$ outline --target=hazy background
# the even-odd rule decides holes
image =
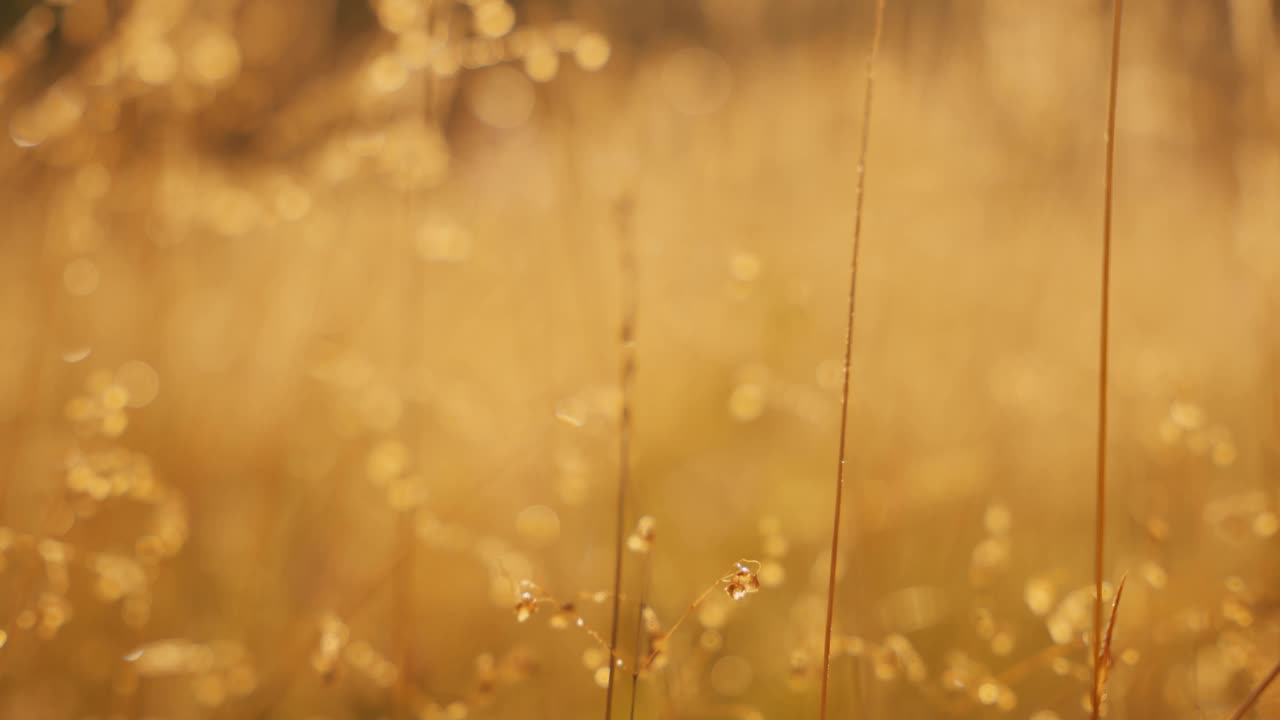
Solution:
[[[513,610],[521,579],[577,604],[586,625],[607,636],[612,575],[617,469],[619,248],[634,248],[639,289],[633,487],[626,526],[649,514],[658,528],[651,553],[626,555],[621,652],[628,659],[642,591],[665,627],[741,558],[761,560],[764,589],[735,603],[716,591],[671,638],[668,665],[639,679],[639,718],[786,718],[816,715],[862,93],[872,2],[719,0],[624,3],[388,0],[7,0],[0,3],[0,218],[0,715],[18,718],[331,718],[594,717],[603,710],[599,648],[582,629],[550,627],[551,605],[519,624]],[[1089,635],[1103,146],[1111,8],[1106,2],[890,1],[879,63],[867,173],[832,716],[1083,718]],[[1108,717],[1221,717],[1275,663],[1280,642],[1278,430],[1280,359],[1280,11],[1267,1],[1129,0],[1124,18],[1116,147],[1107,577],[1129,576],[1117,625]],[[630,673],[620,673],[616,717],[629,708]]]

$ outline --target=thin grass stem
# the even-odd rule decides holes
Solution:
[[[626,500],[630,478],[633,396],[635,375],[636,273],[634,250],[629,224],[630,203],[624,199],[618,207],[619,243],[619,261],[621,296],[620,303],[621,323],[619,339],[621,408],[619,418],[618,486],[615,522],[616,530],[612,606],[609,648],[611,658],[616,657],[619,628],[624,545]],[[616,662],[610,661],[606,694],[605,720],[611,720],[616,670]]]
[[[639,675],[642,667],[641,662],[642,649],[641,644],[644,627],[644,612],[646,607],[650,578],[650,559],[652,552],[652,547],[646,554],[643,563],[643,583],[638,605],[634,638],[634,659],[633,664],[630,702],[628,716],[629,720],[635,720],[637,701]]]
[[[1242,720],[1248,711],[1254,706],[1271,684],[1280,674],[1280,662],[1277,663],[1268,674],[1232,714],[1228,720]]]
[[[866,62],[862,129],[856,183],[850,285],[846,322],[840,412],[840,429],[830,556],[819,713],[820,720],[826,720],[828,703],[829,681],[839,543],[839,535],[844,488],[850,382],[859,250],[861,243],[862,213],[865,187],[866,164],[870,140],[870,122],[872,113],[875,63],[879,51],[883,30],[886,0],[877,0],[871,49]]]
[[[1115,129],[1123,0],[1114,0],[1105,146],[1104,215],[1103,219],[1098,393],[1098,408],[1095,479],[1094,596],[1092,659],[1093,679],[1091,698],[1091,720],[1098,720],[1101,709],[1101,680],[1103,669],[1103,600],[1104,552],[1106,505],[1106,479],[1107,400],[1109,359],[1109,319]]]

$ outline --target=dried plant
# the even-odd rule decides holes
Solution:
[[[870,52],[867,59],[863,111],[861,143],[859,153],[855,194],[850,284],[842,370],[842,388],[840,406],[840,426],[838,456],[835,484],[834,517],[832,526],[826,618],[824,632],[822,676],[819,705],[819,717],[823,720],[827,717],[827,707],[831,652],[831,642],[835,610],[836,584],[840,546],[839,537],[845,480],[846,449],[850,391],[857,286],[858,258],[861,240],[863,202],[867,155],[870,147],[870,123],[872,115],[875,65],[884,25],[885,0],[878,0],[877,4]]]
[[[1091,719],[1096,720],[1100,717],[1108,660],[1105,650],[1109,643],[1103,644],[1102,616],[1107,479],[1107,404],[1109,359],[1112,213],[1115,135],[1120,49],[1120,35],[1124,0],[1113,0],[1113,19],[1107,116],[1103,227],[1102,236],[1101,310],[1100,323],[1096,476],[1095,508],[1093,641],[1092,645],[1093,683],[1091,702]]]
[[[612,4],[479,0],[20,0],[0,4],[0,393],[0,717],[113,720],[136,717],[469,720],[627,715],[628,719],[824,717],[1243,718],[1276,714],[1280,505],[1275,483],[1280,172],[1277,9],[1267,1],[1132,3],[1118,3],[769,3],[753,0]],[[1090,201],[1103,177],[1102,248]],[[848,276],[830,261],[852,251]]]

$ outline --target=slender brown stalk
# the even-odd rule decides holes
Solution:
[[[1112,642],[1119,608],[1127,576],[1122,577],[1113,600],[1110,616],[1102,644],[1098,662],[1101,669],[1096,675],[1096,685],[1093,692],[1099,699],[1099,705],[1105,697],[1105,690],[1108,674],[1113,661],[1112,654]]]
[[[643,573],[644,578],[638,605],[634,638],[634,657],[632,671],[631,696],[628,716],[629,720],[635,720],[637,701],[639,674],[641,670],[642,648],[641,644],[644,628],[644,613],[646,605],[650,579],[650,560],[652,549],[645,553],[643,564]]]
[[[1115,129],[1119,63],[1120,37],[1123,6],[1123,0],[1114,0],[1107,121],[1105,141],[1105,167],[1099,358],[1098,407],[1096,462],[1094,564],[1094,582],[1095,586],[1092,653],[1093,657],[1093,690],[1091,694],[1091,720],[1097,720],[1100,714],[1101,675],[1103,671],[1102,641],[1103,606],[1102,591],[1104,568],[1104,554],[1106,479],[1107,399],[1109,354],[1109,311]]]
[[[840,413],[839,443],[831,543],[820,699],[820,719],[827,718],[827,707],[838,556],[841,513],[845,480],[845,466],[852,352],[859,248],[861,243],[862,213],[865,184],[865,172],[869,146],[874,82],[874,68],[882,37],[886,0],[877,0],[871,49],[866,62],[863,123],[857,171],[849,297],[846,322]]]
[[[636,274],[634,253],[629,228],[630,201],[624,199],[618,206],[620,283],[621,287],[620,374],[621,406],[619,420],[618,488],[615,520],[616,526],[614,572],[610,638],[610,660],[606,697],[605,720],[611,719],[617,662],[611,659],[617,655],[624,545],[626,500],[630,477],[633,390],[635,375]]]
[[[1254,706],[1270,685],[1280,674],[1280,662],[1277,663],[1268,674],[1250,694],[1240,706],[1230,716],[1229,720],[1241,720],[1250,709]]]

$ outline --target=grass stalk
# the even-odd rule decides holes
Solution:
[[[633,664],[630,702],[628,716],[629,720],[635,720],[637,701],[639,675],[642,668],[642,643],[644,628],[644,615],[651,576],[650,561],[652,550],[645,554],[643,562],[643,582],[636,615],[636,626],[634,636],[634,659]]]
[[[1277,663],[1237,709],[1230,716],[1229,720],[1241,720],[1257,702],[1271,684],[1280,674],[1280,662]]]
[[[1098,720],[1101,709],[1101,678],[1103,670],[1103,600],[1104,552],[1106,505],[1106,473],[1107,403],[1109,357],[1109,321],[1115,128],[1119,66],[1120,37],[1124,0],[1114,0],[1105,145],[1104,209],[1102,236],[1102,255],[1097,427],[1095,487],[1094,583],[1093,634],[1092,652],[1093,680],[1091,698],[1091,720]]]
[[[840,429],[830,556],[819,713],[821,720],[827,717],[829,678],[839,544],[839,535],[845,478],[848,413],[850,393],[850,371],[852,355],[859,250],[861,243],[862,213],[865,187],[866,164],[870,139],[870,123],[873,103],[874,71],[883,31],[886,0],[877,0],[871,49],[866,62],[862,131],[857,172],[849,297],[846,320],[840,413]]]
[[[621,318],[619,339],[620,365],[619,377],[621,396],[619,427],[618,485],[615,522],[616,526],[613,589],[609,650],[611,656],[606,693],[605,720],[611,719],[617,664],[611,659],[617,656],[625,531],[625,517],[627,493],[630,482],[633,397],[635,374],[636,274],[634,250],[629,226],[630,202],[625,198],[617,207],[619,238],[620,303]]]

